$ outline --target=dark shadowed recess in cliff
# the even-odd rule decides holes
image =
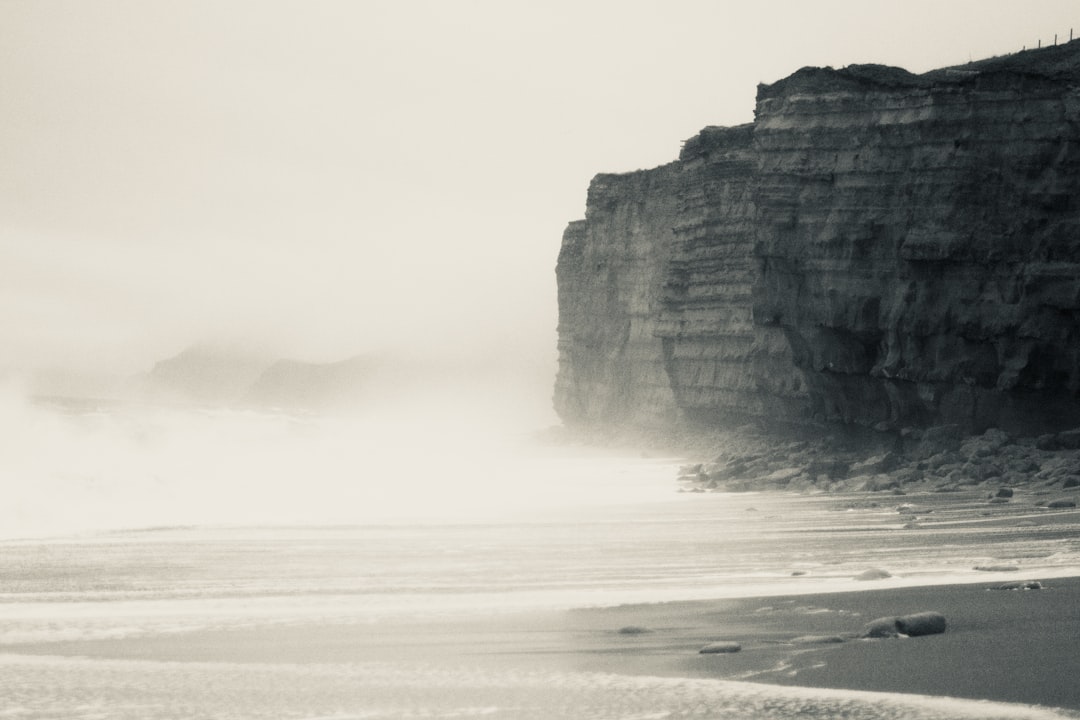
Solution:
[[[1032,434],[1080,424],[1080,45],[1079,41],[917,74],[891,67],[804,68],[758,91],[754,123],[733,128],[709,127],[687,141],[677,162],[627,175],[598,175],[589,190],[585,220],[570,224],[559,260],[559,369],[555,390],[556,408],[567,425],[648,429],[719,426],[750,421],[768,424],[836,425],[886,431],[951,423],[976,432],[991,427]]]

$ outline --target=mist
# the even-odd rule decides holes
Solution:
[[[46,0],[0,3],[0,114],[0,333],[4,453],[5,523],[23,529],[194,522],[351,521],[376,506],[386,513],[486,502],[544,485],[507,479],[506,453],[519,453],[536,431],[556,423],[550,400],[556,365],[556,260],[563,228],[581,215],[592,175],[669,163],[701,126],[749,122],[758,82],[775,82],[804,65],[895,64],[916,72],[1019,49],[1068,31],[1073,2],[922,2],[887,8],[840,0],[813,4],[775,1],[740,7],[696,0],[668,3],[377,2]],[[260,372],[283,362],[314,375],[367,358],[380,358],[379,371],[352,378],[354,392],[331,408],[244,401],[250,386],[217,398],[162,384],[162,365],[204,346],[256,357]],[[42,403],[41,397],[103,401],[79,407]]]
[[[706,125],[749,122],[757,83],[775,81],[804,65],[897,64],[916,72],[1018,49],[1069,30],[1072,3],[959,2],[880,8],[839,0],[807,6],[779,1],[738,8],[691,0],[660,7],[652,3],[382,2],[193,2],[49,0],[0,4],[4,129],[0,133],[0,335],[5,340],[0,370],[136,374],[198,342],[244,343],[299,360],[327,363],[374,350],[498,360],[505,366],[542,360],[553,373],[556,311],[553,271],[562,229],[583,214],[586,187],[593,174],[653,167],[676,158],[680,142]]]
[[[374,398],[361,412],[309,413],[153,403],[121,403],[99,406],[60,407],[34,400],[9,381],[0,389],[0,433],[5,439],[5,451],[0,461],[0,485],[6,489],[0,522],[5,538],[58,535],[90,531],[204,525],[351,525],[390,522],[470,522],[537,518],[537,513],[670,498],[671,460],[637,458],[617,464],[607,452],[547,444],[537,432],[551,418],[492,390],[491,383],[428,384]]]

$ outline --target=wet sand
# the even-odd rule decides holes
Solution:
[[[1000,581],[976,584],[878,589],[854,592],[656,604],[464,618],[400,620],[391,623],[301,622],[112,639],[46,643],[6,647],[6,654],[195,663],[303,664],[404,662],[441,666],[735,680],[759,683],[946,696],[1080,709],[1080,652],[1080,578],[1048,579],[1041,590],[999,590]],[[881,640],[854,639],[865,623],[880,617],[903,615],[930,610],[943,613],[949,623],[945,634]],[[735,640],[743,647],[739,653],[707,655],[698,652],[707,642]],[[805,644],[791,641],[806,635],[837,636],[845,642]],[[619,632],[631,626],[644,632]]]
[[[815,687],[938,695],[1080,709],[1080,651],[1080,577],[1046,580],[1042,590],[999,590],[1001,582],[872,590],[843,593],[668,604],[579,611],[572,613],[584,651],[582,669],[702,677]],[[792,643],[801,636],[840,636],[859,632],[865,623],[880,617],[904,615],[925,611],[941,612],[948,621],[946,633],[919,637],[875,640],[847,639],[843,642]],[[738,641],[743,650],[732,654],[698,654],[698,650],[709,641]],[[640,634],[620,634],[617,629],[630,626],[651,630]]]

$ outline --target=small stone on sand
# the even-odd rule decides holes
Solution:
[[[699,654],[722,654],[739,652],[742,648],[738,642],[730,641],[719,641],[710,643],[699,650]]]
[[[891,573],[881,569],[873,568],[865,571],[854,577],[855,580],[860,581],[866,581],[883,579],[892,577]]]

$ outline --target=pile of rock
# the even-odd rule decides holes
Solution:
[[[720,439],[725,449],[710,461],[682,467],[679,480],[685,491],[736,491],[777,489],[800,492],[890,492],[898,494],[914,491],[951,492],[987,487],[989,500],[997,504],[1012,503],[1016,487],[1047,495],[1055,490],[1080,492],[1080,429],[1032,438],[1017,438],[993,428],[978,436],[964,436],[956,426],[943,426],[875,438],[874,443],[855,448],[830,436],[814,440],[779,441],[773,436],[750,432]],[[1040,499],[1040,504],[1052,509],[1076,507],[1076,496]]]

